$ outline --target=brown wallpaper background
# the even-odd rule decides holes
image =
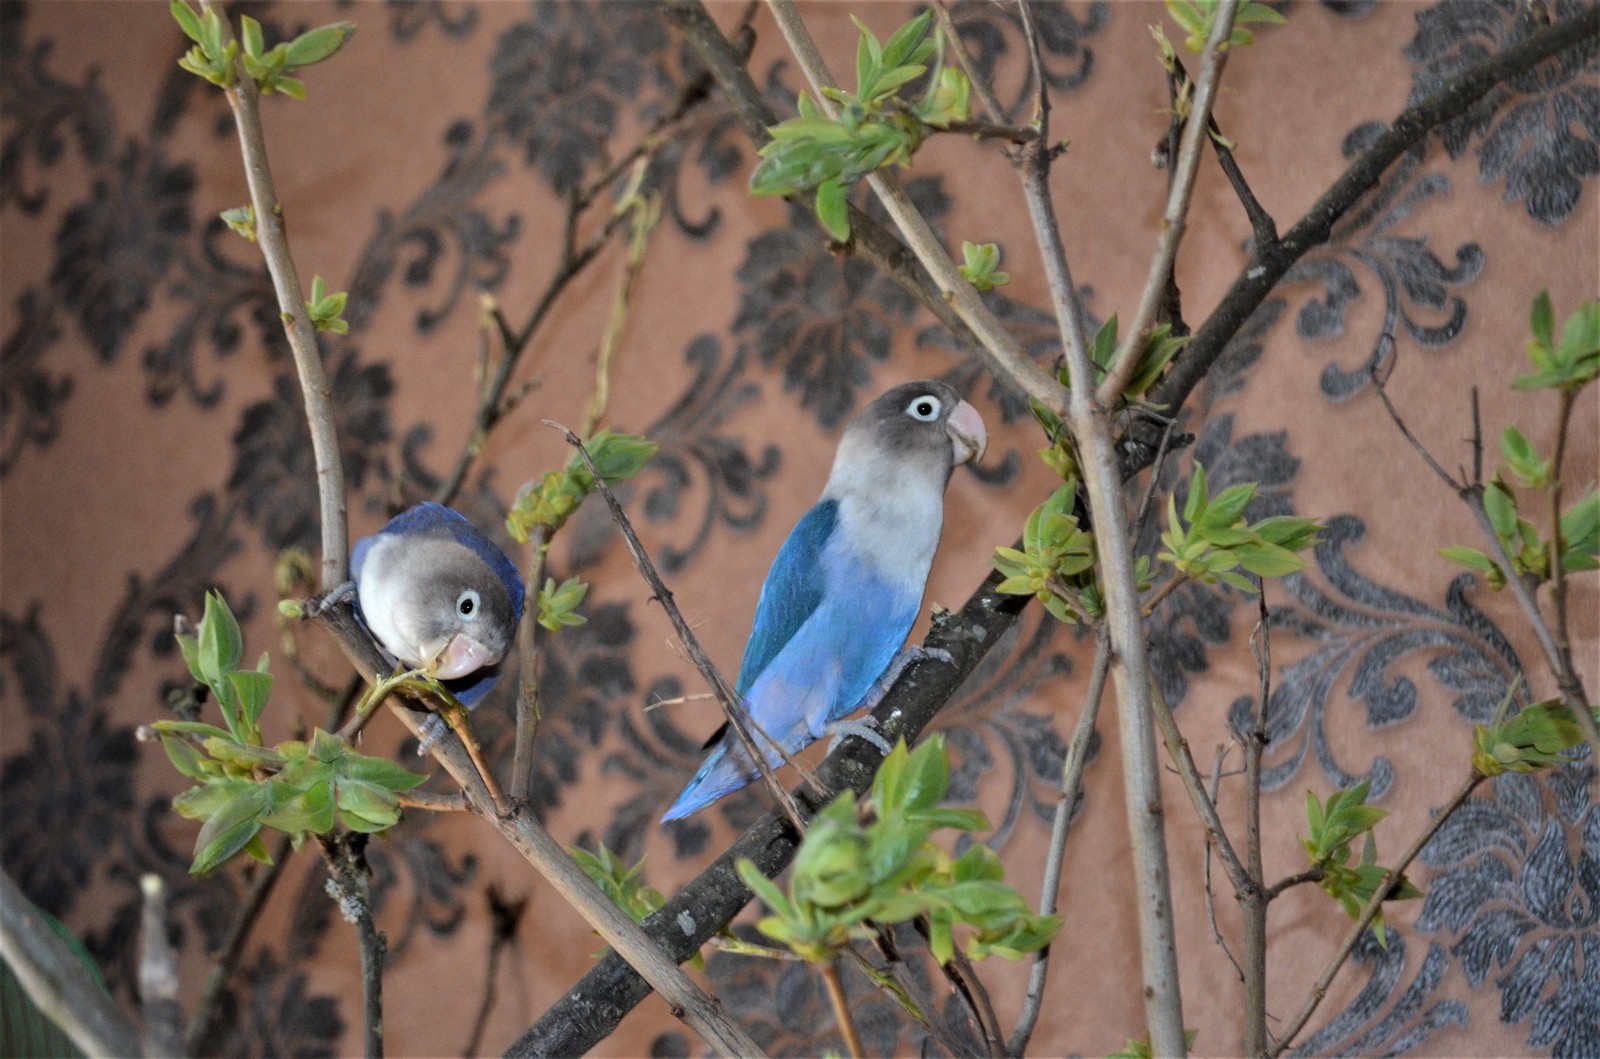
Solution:
[[[171,616],[218,586],[245,618],[247,652],[273,651],[278,735],[324,708],[294,677],[274,626],[273,560],[281,547],[316,547],[315,497],[299,399],[258,254],[214,219],[247,196],[223,99],[174,65],[184,46],[162,3],[4,2],[0,425],[0,851],[6,871],[89,942],[119,999],[132,1006],[138,873],[156,870],[171,884],[189,1006],[248,880],[239,864],[201,882],[185,874],[196,826],[165,811],[182,783],[157,748],[131,740],[185,673],[169,639]],[[1480,118],[1408,157],[1273,294],[1185,413],[1198,441],[1168,473],[1181,489],[1198,457],[1215,483],[1261,480],[1264,506],[1330,521],[1312,570],[1270,590],[1279,730],[1268,753],[1267,876],[1301,870],[1304,796],[1373,775],[1382,853],[1402,849],[1464,775],[1471,738],[1523,665],[1535,698],[1553,688],[1519,612],[1434,553],[1477,538],[1468,512],[1400,441],[1363,373],[1386,328],[1399,340],[1390,395],[1447,468],[1466,461],[1470,387],[1481,388],[1486,437],[1513,422],[1548,450],[1554,399],[1514,393],[1531,299],[1547,286],[1562,318],[1599,289],[1600,67],[1594,42],[1496,96]],[[368,3],[251,4],[272,38],[341,18],[361,25],[344,53],[307,73],[310,101],[267,100],[264,122],[300,272],[351,292],[349,336],[323,338],[343,430],[353,535],[381,525],[386,501],[424,497],[454,465],[474,409],[480,290],[520,325],[556,270],[565,195],[632,147],[687,79],[680,38],[648,4]],[[959,607],[1050,485],[1037,432],[950,343],[934,320],[864,263],[830,255],[805,212],[744,193],[754,154],[715,95],[692,111],[648,176],[666,208],[631,303],[606,422],[660,440],[663,452],[627,496],[631,513],[714,659],[735,666],[770,556],[821,487],[841,423],[879,391],[910,378],[943,376],[965,387],[992,430],[985,467],[955,476],[927,602]],[[1364,945],[1310,1025],[1313,1050],[1447,1055],[1594,1054],[1600,1049],[1600,838],[1594,768],[1586,756],[1546,776],[1488,785],[1411,873],[1431,896],[1393,909],[1390,949]],[[655,824],[717,720],[704,702],[644,714],[646,702],[700,688],[598,509],[563,532],[553,573],[590,580],[589,624],[550,639],[537,806],[555,837],[646,857],[649,884],[669,893],[715,856],[765,804],[744,794],[680,826]],[[1285,230],[1342,170],[1374,122],[1390,121],[1434,71],[1527,32],[1522,2],[1299,2],[1230,62],[1217,115],[1261,201]],[[372,853],[388,939],[386,1044],[393,1055],[460,1055],[485,986],[490,888],[528,908],[501,961],[481,1051],[503,1050],[586,970],[601,943],[480,820],[414,813]],[[1052,183],[1073,269],[1096,319],[1131,313],[1155,238],[1166,178],[1149,164],[1167,103],[1147,32],[1157,3],[1041,5],[1058,132],[1073,142]],[[956,754],[956,790],[989,811],[1012,880],[1035,899],[1063,745],[1080,707],[1093,646],[1030,611],[940,722]],[[1064,868],[1062,929],[1034,1054],[1105,1054],[1144,1033],[1113,712],[1108,704]],[[359,975],[353,940],[321,891],[323,868],[306,854],[289,862],[250,940],[208,1053],[343,1055],[360,1047]],[[516,372],[536,388],[492,436],[455,506],[494,533],[515,489],[566,458],[540,416],[578,423],[623,257],[613,242],[561,297]],[[948,241],[998,241],[1012,281],[993,302],[1042,359],[1054,333],[1017,182],[997,149],[950,136],[931,141],[905,179]],[[1192,744],[1208,763],[1235,700],[1255,694],[1254,602],[1202,588],[1176,594],[1151,622],[1158,673]],[[1209,933],[1201,892],[1202,831],[1173,776],[1165,777],[1186,1012],[1202,1054],[1236,1053],[1241,986]],[[822,988],[796,969],[718,956],[705,977],[760,1043],[778,1055],[838,1048]],[[1249,223],[1208,157],[1178,266],[1186,316],[1201,321],[1242,267]],[[1349,922],[1319,891],[1303,887],[1272,906],[1269,1008],[1290,1017]],[[961,4],[961,24],[998,64],[1001,98],[1021,101],[1020,32],[1005,6]],[[808,4],[803,13],[836,71],[848,69],[855,12],[886,37],[912,7]],[[700,1044],[652,997],[597,1052],[683,1054]],[[801,78],[763,10],[750,70],[788,108]],[[1590,688],[1600,673],[1594,576],[1574,586],[1575,650]],[[1569,459],[1576,491],[1596,477],[1598,419],[1591,391],[1577,410]],[[856,979],[873,1046],[911,1054],[920,1042]],[[498,695],[474,717],[497,759],[510,760],[509,704]],[[1015,1019],[1027,968],[984,966],[1005,1025]],[[319,630],[298,634],[306,666],[329,681],[347,672]],[[363,749],[409,754],[399,724],[380,716]],[[1218,872],[1217,921],[1231,941],[1239,924]],[[1226,819],[1243,815],[1236,777],[1223,786]],[[726,28],[744,6],[711,5]]]

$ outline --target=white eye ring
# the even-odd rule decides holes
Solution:
[[[477,590],[468,588],[458,596],[455,606],[458,617],[468,621],[475,619],[481,607],[481,597]]]
[[[914,419],[923,422],[932,422],[937,420],[942,410],[942,402],[935,396],[928,393],[915,397],[905,409],[905,413]]]

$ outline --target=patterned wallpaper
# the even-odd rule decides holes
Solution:
[[[349,293],[349,335],[322,336],[357,534],[455,474],[477,400],[484,298],[516,328],[537,322],[510,384],[517,402],[467,469],[455,505],[509,547],[500,518],[518,487],[566,458],[540,417],[581,422],[601,333],[623,274],[623,244],[601,230],[635,147],[665,129],[641,176],[663,210],[629,303],[606,422],[657,439],[661,453],[622,496],[679,600],[724,668],[735,664],[769,557],[820,487],[840,428],[871,397],[901,380],[937,376],[965,391],[991,425],[990,456],[954,480],[928,601],[958,608],[1051,485],[1031,419],[909,294],[860,258],[832,253],[807,209],[745,194],[755,151],[661,9],[645,3],[344,2],[242,4],[274,40],[335,19],[361,27],[344,53],[306,74],[310,100],[268,99],[263,116],[299,269]],[[216,217],[246,199],[231,119],[220,95],[175,65],[186,45],[161,3],[0,3],[0,218],[5,248],[0,297],[0,862],[31,898],[83,937],[118,1000],[134,1009],[140,873],[167,880],[188,1010],[262,868],[188,876],[195,827],[168,811],[181,782],[158,749],[133,737],[187,687],[171,621],[221,588],[244,623],[248,653],[273,652],[279,737],[319,723],[349,671],[323,634],[275,620],[277,555],[318,546],[315,477],[297,382],[260,255]],[[1470,389],[1480,388],[1487,436],[1515,421],[1540,445],[1555,436],[1550,406],[1513,391],[1533,295],[1546,286],[1562,315],[1600,290],[1600,39],[1506,84],[1395,164],[1250,317],[1181,416],[1194,441],[1158,482],[1182,501],[1196,460],[1214,487],[1261,482],[1252,515],[1307,514],[1328,522],[1311,569],[1269,589],[1274,673],[1264,778],[1268,876],[1300,871],[1303,795],[1371,779],[1383,850],[1401,849],[1460,781],[1474,724],[1551,691],[1537,648],[1515,606],[1434,552],[1475,538],[1470,516],[1398,438],[1370,384],[1377,365],[1410,425],[1449,468],[1466,460]],[[1412,874],[1428,896],[1392,911],[1389,947],[1365,938],[1299,1045],[1307,1053],[1600,1055],[1600,821],[1594,765],[1583,751],[1559,769],[1487,783],[1427,847]],[[533,805],[557,839],[645,857],[648,883],[670,894],[766,809],[756,790],[683,822],[657,824],[717,722],[706,702],[644,709],[701,688],[599,509],[585,512],[557,538],[551,572],[592,581],[585,625],[548,637]],[[602,944],[492,831],[466,815],[415,812],[370,851],[379,924],[388,933],[386,1046],[396,1056],[502,1051],[583,974]],[[1285,230],[1401,110],[1462,68],[1585,6],[1579,0],[1295,0],[1230,63],[1217,116],[1263,204]],[[1053,180],[1064,233],[1091,315],[1130,314],[1158,225],[1165,177],[1149,164],[1168,105],[1148,36],[1158,3],[1037,4],[1044,69],[1069,146]],[[1030,609],[936,721],[955,754],[952,798],[984,806],[997,827],[984,837],[1035,897],[1065,746],[1083,699],[1093,642]],[[304,852],[283,863],[200,1047],[205,1054],[327,1056],[359,1048],[361,1006],[354,944],[323,890],[324,868]],[[1067,856],[1060,940],[1034,1054],[1106,1054],[1144,1033],[1114,724],[1107,709]],[[947,242],[998,241],[1014,281],[986,298],[1030,355],[1048,363],[1057,338],[1017,183],[998,148],[951,136],[933,141],[905,176],[910,196]],[[1171,595],[1149,624],[1159,683],[1204,762],[1256,696],[1252,598],[1197,584]],[[1240,986],[1205,921],[1202,830],[1172,776],[1164,779],[1188,1022],[1205,1054],[1237,1053]],[[840,1048],[822,985],[798,966],[717,954],[704,979],[772,1055]],[[1203,319],[1245,263],[1251,226],[1208,158],[1176,275],[1190,323]],[[1309,886],[1272,906],[1269,1009],[1288,1019],[1349,921]],[[1016,121],[1029,118],[1019,19],[1007,4],[955,3],[964,40]],[[900,3],[802,7],[837,71],[854,50],[853,8],[883,36],[915,9]],[[754,11],[751,74],[773,108],[788,114],[803,80],[764,9]],[[596,1053],[684,1055],[702,1045],[652,998]],[[862,977],[847,978],[872,1053],[916,1053],[924,1041]],[[1600,625],[1592,577],[1572,603],[1579,669],[1594,688]],[[474,715],[492,761],[511,762],[510,699],[500,693]],[[1570,461],[1580,491],[1596,474],[1596,408],[1577,409]],[[985,967],[1004,1023],[1016,1016],[1026,968]],[[404,731],[380,716],[362,747],[415,763]],[[1218,874],[1217,927],[1236,940],[1239,918]],[[1242,819],[1239,779],[1223,779],[1224,818]],[[718,2],[710,12],[731,33],[750,12]]]

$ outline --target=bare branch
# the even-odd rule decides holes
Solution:
[[[364,1051],[368,1059],[380,1059],[383,1053],[382,977],[383,960],[387,945],[385,935],[376,928],[373,917],[370,889],[370,871],[365,858],[366,836],[350,832],[316,836],[329,873],[328,894],[338,904],[342,917],[355,929],[361,960],[363,996]]]
[[[1050,845],[1046,860],[1039,904],[1039,915],[1052,915],[1057,908],[1066,841],[1072,819],[1082,795],[1082,781],[1110,663],[1109,637],[1103,625],[1096,638],[1096,648],[1083,708],[1076,724],[1063,765],[1060,793],[1053,819]],[[1036,954],[1032,963],[1027,991],[1017,1024],[1006,1045],[1006,1054],[1013,1056],[1024,1056],[1040,1014],[1052,946],[1047,946]]]
[[[258,105],[259,97],[256,83],[241,70],[233,85],[224,91],[233,112],[256,222],[256,235],[274,288],[286,334],[295,361],[310,432],[317,477],[321,531],[323,588],[343,584],[347,577],[348,549],[344,479],[328,385],[315,331],[288,246],[283,208],[276,195],[268,161]],[[232,39],[227,18],[221,19],[225,36]],[[212,0],[203,0],[203,4],[209,11]]]
[[[805,833],[805,820],[790,794],[777,779],[757,741],[756,734],[760,735],[762,742],[778,750],[788,760],[789,756],[782,746],[762,732],[748,710],[740,706],[740,697],[706,654],[676,605],[673,593],[665,586],[617,499],[603,479],[582,442],[572,431],[550,420],[544,420],[545,424],[564,433],[568,444],[574,447],[589,470],[625,541],[638,570],[667,614],[681,643],[722,707],[731,731],[762,776],[764,782],[799,833]]]
[[[1179,244],[1183,235],[1202,150],[1207,139],[1210,114],[1228,54],[1226,45],[1231,35],[1239,0],[1224,0],[1213,9],[1214,24],[1202,55],[1201,71],[1181,140],[1156,249],[1137,308],[1127,328],[1112,365],[1096,394],[1101,405],[1113,407],[1137,371],[1144,348],[1146,332],[1154,322],[1158,306],[1167,288]]]

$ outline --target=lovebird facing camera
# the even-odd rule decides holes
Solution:
[[[426,501],[394,517],[380,531],[357,542],[350,555],[356,614],[394,662],[429,671],[466,707],[476,706],[499,681],[500,663],[513,644],[525,593],[516,567],[504,553],[455,510]]]
[[[916,619],[942,527],[943,495],[954,466],[982,456],[987,440],[983,419],[952,387],[933,380],[896,386],[875,400],[845,427],[822,498],[797,523],[776,556],[764,583],[735,688],[756,726],[791,755],[824,735],[831,725],[869,703],[869,694],[897,657]],[[748,784],[760,774],[746,750],[726,728],[712,739],[714,748],[662,821],[687,817]],[[768,764],[776,768],[784,759],[778,749],[766,747]],[[758,747],[766,743],[753,731]]]

